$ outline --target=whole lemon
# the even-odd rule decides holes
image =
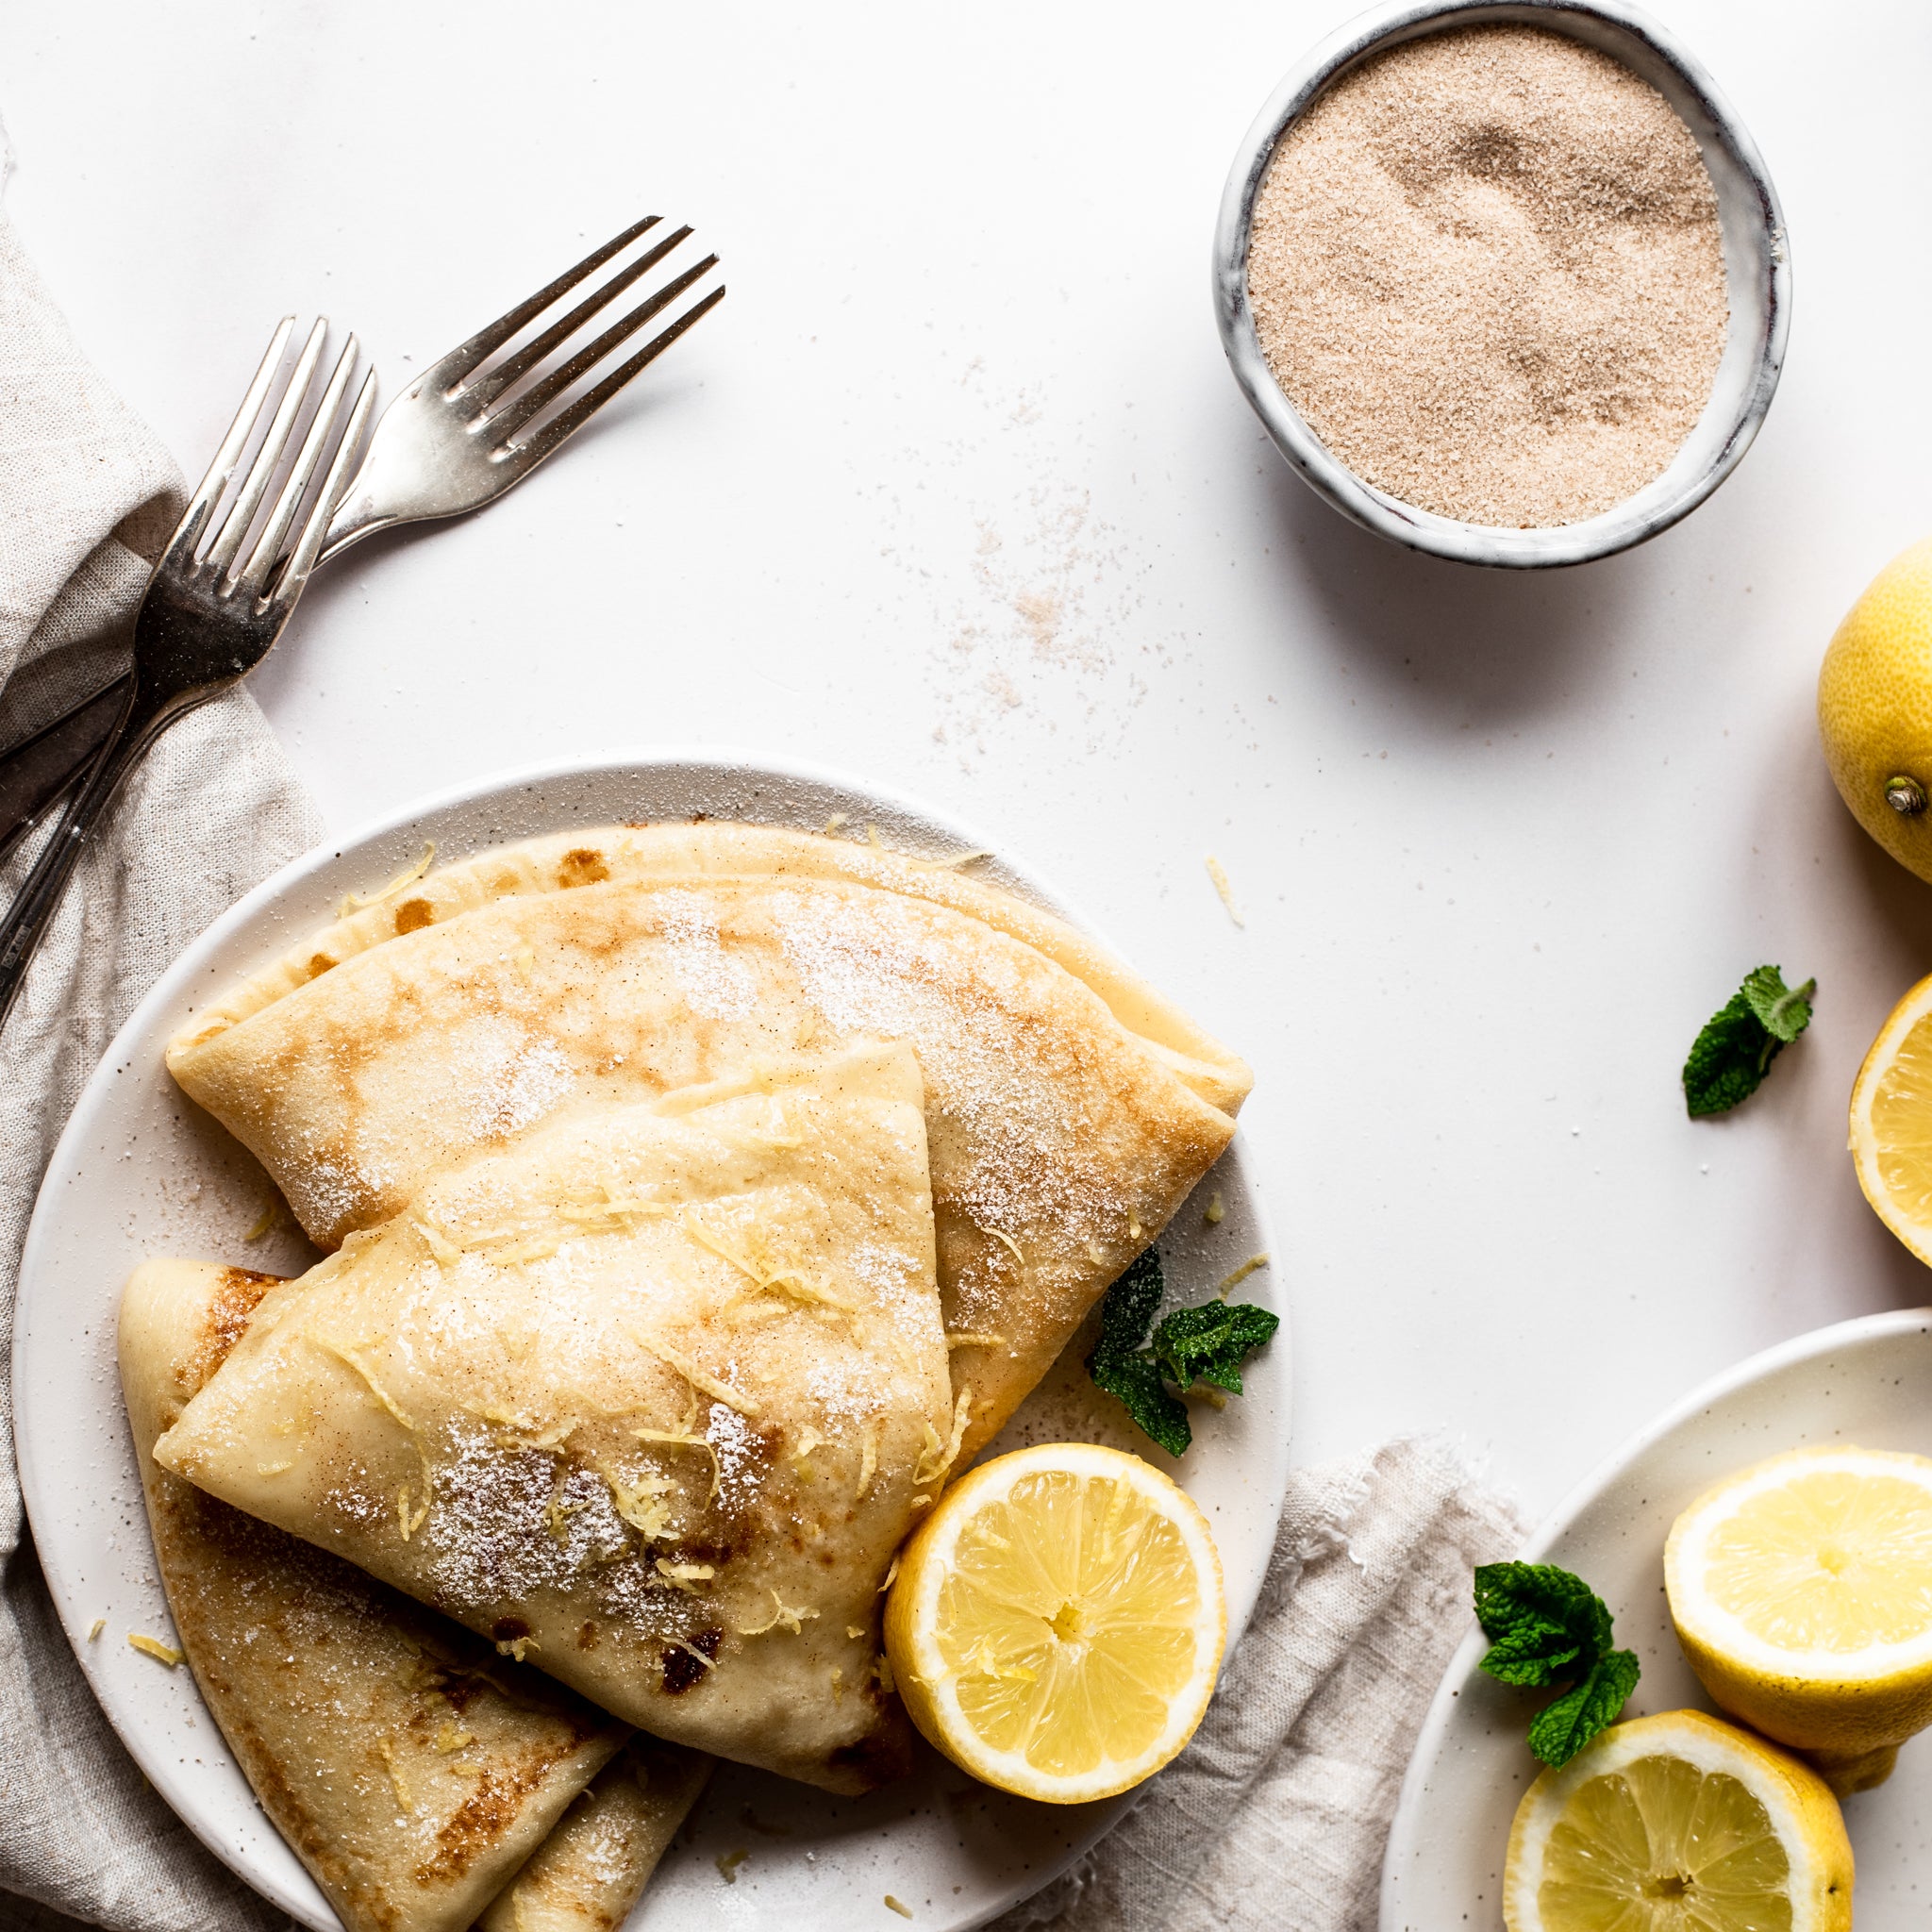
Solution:
[[[1827,764],[1840,792],[1863,828],[1894,858],[1922,878],[1932,880],[1932,539],[1910,547],[1886,566],[1849,612],[1827,647],[1819,677],[1819,724]]]

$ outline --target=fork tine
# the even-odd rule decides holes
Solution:
[[[205,558],[206,564],[232,575],[231,568],[266,491],[273,481],[295,421],[308,393],[310,381],[326,335],[326,318],[317,318],[258,452],[222,526],[210,545]]]
[[[480,408],[536,367],[576,330],[631,286],[694,231],[687,224],[652,247],[639,260],[619,273],[571,311],[503,362],[464,386],[459,392],[464,399],[474,398]]]
[[[244,565],[237,575],[237,584],[258,597],[264,594],[268,577],[306,492],[320,467],[329,434],[341,415],[341,402],[357,360],[358,345],[355,334],[349,334],[296,458],[261,535]]]
[[[282,319],[212,461],[190,501],[167,546],[166,557],[173,561],[180,552],[192,553],[205,522],[226,485],[259,416],[274,375],[281,363],[295,319],[291,314]]]
[[[290,603],[299,595],[325,541],[328,526],[354,473],[354,465],[376,396],[375,373],[372,370],[365,375],[323,485],[303,525],[294,550],[275,589],[275,599]]]
[[[491,416],[485,425],[492,447],[508,447],[514,433],[602,360],[608,352],[625,341],[718,263],[718,257],[710,255],[628,312],[564,364]]]
[[[520,472],[525,473],[545,459],[652,360],[670,346],[724,297],[725,288],[719,286],[558,416],[546,425],[528,443],[511,444],[505,454],[517,459]]]
[[[653,226],[662,218],[654,215],[643,218],[581,260],[575,266],[441,358],[426,373],[423,381],[446,390],[454,387],[481,362],[550,305]]]

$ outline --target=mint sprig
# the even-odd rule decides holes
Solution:
[[[1775,1056],[1799,1036],[1810,1022],[1817,981],[1809,979],[1796,989],[1787,988],[1778,966],[1766,964],[1747,974],[1738,992],[1704,1025],[1690,1050],[1682,1075],[1688,1111],[1693,1119],[1728,1111],[1756,1091]]]
[[[1168,1385],[1185,1391],[1204,1382],[1238,1395],[1243,1391],[1240,1371],[1248,1355],[1267,1342],[1279,1325],[1279,1317],[1258,1307],[1213,1302],[1172,1312],[1155,1327],[1152,1321],[1165,1291],[1158,1252],[1150,1247],[1111,1285],[1101,1307],[1101,1338],[1086,1362],[1089,1374],[1097,1386],[1122,1403],[1136,1424],[1168,1453],[1179,1457],[1191,1443],[1191,1426],[1186,1406]]]
[[[1569,1687],[1531,1721],[1527,1740],[1533,1755],[1555,1768],[1566,1763],[1618,1716],[1639,1680],[1641,1669],[1633,1651],[1613,1649],[1613,1624],[1607,1606],[1579,1577],[1556,1566],[1510,1562],[1479,1566],[1474,1570],[1474,1606],[1478,1622],[1492,1644],[1478,1667],[1503,1683],[1528,1688]]]

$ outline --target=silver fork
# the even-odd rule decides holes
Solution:
[[[78,858],[127,774],[164,729],[187,711],[230,688],[268,652],[286,623],[317,560],[374,405],[374,375],[366,375],[352,404],[347,398],[358,352],[351,335],[317,398],[315,382],[328,324],[317,321],[290,377],[275,395],[293,317],[280,324],[240,409],[151,577],[134,625],[134,665],[119,712],[64,822],[36,860],[0,927],[0,1027],[4,1027],[36,946],[49,924]],[[217,525],[212,521],[258,429],[262,441]],[[312,407],[312,415],[294,459],[284,469],[284,458],[299,418]],[[263,522],[260,512],[279,476],[280,486]]]
[[[448,517],[484,506],[529,475],[627,383],[724,298],[724,285],[713,287],[578,398],[557,409],[571,389],[666,310],[719,264],[713,253],[671,278],[553,371],[541,373],[543,362],[691,236],[690,225],[677,226],[527,341],[502,355],[517,336],[602,267],[659,225],[651,215],[630,226],[427,369],[383,412],[363,462],[331,522],[317,562],[326,562],[362,537],[409,522]],[[115,710],[108,691],[98,691],[0,757],[0,855],[63,794],[104,741]]]

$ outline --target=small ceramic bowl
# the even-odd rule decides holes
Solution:
[[[1755,143],[1700,64],[1653,20],[1613,0],[1393,0],[1357,17],[1311,51],[1284,79],[1248,132],[1226,184],[1214,240],[1214,294],[1220,335],[1237,380],[1282,454],[1318,493],[1356,523],[1407,548],[1463,562],[1517,569],[1569,565],[1614,554],[1657,535],[1693,509],[1731,473],[1755,437],[1777,385],[1789,327],[1790,279],[1782,211]],[[1716,192],[1730,306],[1729,332],[1711,394],[1697,424],[1664,474],[1609,510],[1572,525],[1524,529],[1468,524],[1400,501],[1357,475],[1328,450],[1283,392],[1260,348],[1248,301],[1246,261],[1255,197],[1277,142],[1330,85],[1376,53],[1444,28],[1500,24],[1528,25],[1565,34],[1612,56],[1657,90],[1687,125],[1701,150]]]

